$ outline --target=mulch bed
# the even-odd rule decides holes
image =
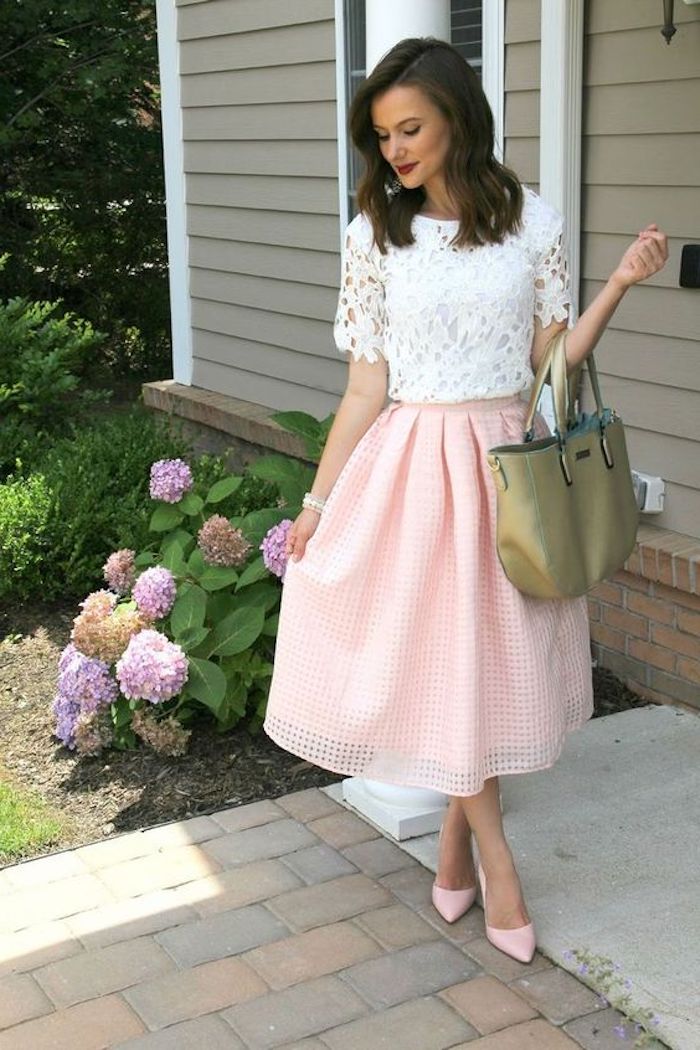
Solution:
[[[134,751],[109,750],[98,757],[80,757],[64,748],[54,736],[51,706],[56,684],[58,656],[68,642],[77,607],[75,602],[44,604],[37,602],[0,609],[0,765],[11,782],[36,791],[63,814],[67,822],[61,840],[46,845],[40,852],[47,853],[122,833],[316,786],[322,786],[342,780],[342,776],[317,767],[279,748],[262,730],[255,736],[240,727],[223,735],[205,726],[198,726],[190,740],[188,754],[177,758],[159,755],[145,746]],[[595,718],[648,704],[608,671],[595,668]]]

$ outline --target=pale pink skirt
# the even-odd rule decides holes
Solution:
[[[283,749],[331,771],[402,785],[430,787],[446,794],[473,795],[494,775],[522,773],[551,766],[561,753],[566,734],[584,724],[594,712],[587,598],[541,599],[525,596],[507,579],[495,549],[496,491],[485,458],[492,445],[522,441],[527,404],[519,395],[452,403],[391,402],[380,414],[356,445],[336,481],[301,561],[288,563],[283,584],[273,672],[263,729]],[[550,433],[543,416],[536,414],[535,437]]]

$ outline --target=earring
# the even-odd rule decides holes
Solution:
[[[403,188],[403,185],[401,181],[398,176],[395,176],[391,184],[391,190],[394,195],[398,194]]]

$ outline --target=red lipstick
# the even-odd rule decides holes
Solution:
[[[401,174],[405,174],[411,170],[416,166],[417,162],[408,165],[397,167],[397,171]]]

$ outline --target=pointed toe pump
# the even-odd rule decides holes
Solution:
[[[432,899],[433,905],[446,922],[450,923],[454,922],[464,914],[469,909],[476,899],[476,886],[463,889],[453,890],[438,886],[434,880],[432,887]],[[442,826],[437,840],[439,845],[442,834]]]
[[[509,929],[496,928],[488,925],[486,921],[486,885],[485,876],[480,861],[478,867],[478,874],[484,912],[484,919],[487,939],[497,948],[518,961],[529,963],[534,955],[536,944],[534,926],[532,922],[520,927]]]

